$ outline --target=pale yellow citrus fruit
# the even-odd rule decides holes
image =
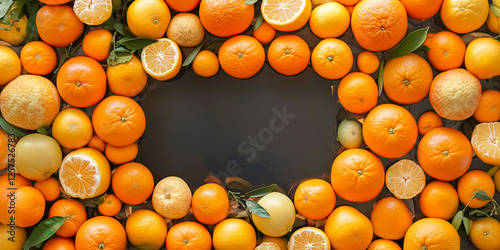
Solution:
[[[182,63],[182,57],[181,52],[178,46],[175,42],[170,39],[166,38],[161,38],[155,43],[149,45],[144,48],[141,54],[141,60],[144,70],[152,77],[156,79],[161,81],[165,81],[170,79],[174,77],[180,70]]]
[[[60,147],[56,140],[49,136],[37,133],[33,133],[25,136],[19,140],[15,148],[15,154],[16,158],[15,165],[18,172],[23,176],[31,180],[42,181],[48,178],[57,170],[58,170],[62,159],[62,152]]]
[[[205,30],[198,16],[192,13],[179,13],[172,18],[168,27],[167,32],[167,37],[175,42],[182,47],[192,47],[196,46],[202,42],[204,37]]]
[[[292,227],[295,221],[295,208],[293,203],[288,196],[278,192],[271,192],[261,198],[257,203],[264,208],[269,214],[269,218],[265,218],[254,214],[252,216],[253,221],[258,230],[267,235],[273,237],[279,237],[283,236],[292,230]]]
[[[313,9],[309,21],[309,25],[312,32],[317,36],[321,38],[334,38],[340,36],[346,32],[349,27],[350,23],[350,15],[347,9],[341,4],[337,2],[330,2],[321,5]]]
[[[174,219],[178,219],[184,217],[188,213],[191,206],[192,193],[189,187],[185,181],[178,177],[174,176],[170,176],[163,179],[157,183],[154,189],[152,196],[152,203],[155,210],[157,212],[161,215],[166,218]]]
[[[0,223],[0,249],[11,250],[22,250],[25,242],[27,238],[27,234],[25,229],[20,227],[5,225]]]

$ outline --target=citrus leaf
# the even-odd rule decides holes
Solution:
[[[149,45],[157,42],[157,40],[153,39],[144,38],[140,38],[124,37],[116,42],[117,47],[118,46],[123,46],[130,50],[138,50],[143,48]],[[121,31],[116,30],[119,32]]]
[[[271,184],[271,185],[255,189],[246,193],[245,196],[246,197],[261,197],[271,192],[276,188],[277,184]]]
[[[421,52],[426,52],[430,50],[431,49],[427,46],[422,44],[421,46],[414,51],[414,53]]]
[[[270,216],[268,212],[254,200],[249,199],[247,200],[246,201],[246,205],[249,210],[254,214],[260,217],[267,218],[271,217]]]
[[[105,198],[107,195],[107,193],[105,193],[101,195],[93,198],[89,198],[81,200],[82,204],[87,205],[100,205],[104,203]]]
[[[111,32],[116,31],[115,26],[114,26],[116,22],[115,18],[113,16],[109,16],[111,17],[100,25],[100,26],[105,29],[111,31]]]
[[[135,36],[130,32],[131,31],[122,24],[117,22],[116,21],[113,25],[114,29],[119,32],[122,36],[127,37],[131,37]]]
[[[197,55],[201,49],[203,45],[203,44],[204,43],[200,44],[196,47],[195,48],[186,58],[182,65],[183,67],[186,66],[190,65]]]
[[[378,81],[378,96],[380,96],[382,92],[383,88],[383,77],[385,61],[383,57],[382,59],[381,57],[380,62],[378,76],[377,83]]]
[[[36,246],[41,243],[48,239],[61,227],[65,220],[70,217],[54,216],[44,220],[39,223],[38,224],[25,242],[23,248],[25,250],[27,250],[34,246]]]
[[[429,26],[426,27],[421,29],[419,29],[414,31],[409,34],[397,45],[392,49],[388,51],[389,58],[394,58],[403,56],[408,54],[411,53],[422,45],[427,37],[428,29],[429,31]]]
[[[485,212],[483,211],[478,209],[474,209],[469,212],[469,217],[473,219],[476,219],[488,217],[490,216]]]
[[[41,127],[37,129],[37,133],[44,134],[44,135],[48,135],[48,131],[50,128],[50,126],[46,125],[45,125],[41,126]]]
[[[131,53],[132,51],[124,47],[120,46],[121,47],[116,47],[115,49],[115,53]]]
[[[464,227],[467,235],[469,235],[471,226],[471,222],[469,218],[465,217],[464,216],[463,221]]]
[[[254,31],[258,29],[259,29],[262,24],[264,20],[262,14],[258,16],[254,24],[253,29]]]
[[[457,212],[452,221],[452,224],[454,228],[458,231],[462,222],[463,218],[463,211],[461,210]]]
[[[482,190],[478,190],[474,192],[474,194],[473,198],[475,198],[482,201],[490,200],[494,200],[484,191]]]
[[[217,53],[217,52],[221,46],[224,42],[225,41],[208,41],[204,46],[205,49],[208,50],[213,51],[211,52]]]
[[[17,137],[20,138],[28,134],[28,132],[23,129],[17,127],[10,124],[6,121],[2,115],[0,115],[0,127],[8,134],[13,134]]]
[[[255,3],[259,0],[245,0],[245,4],[250,5],[256,4]]]
[[[499,36],[497,36],[493,39],[500,41],[500,34]]]
[[[36,16],[37,13],[39,9],[39,1],[37,0],[28,0],[27,4],[25,4],[26,8],[27,15],[31,17],[32,16]]]
[[[487,173],[491,176],[493,176],[496,172],[496,170],[497,172],[499,168],[500,170],[500,165],[495,165],[497,166],[492,166],[491,168]]]
[[[111,59],[111,63],[108,62],[108,65],[114,66],[122,63],[126,63],[130,61],[132,59],[133,55],[134,54],[130,52],[128,53],[116,52],[118,53],[114,53],[114,58]],[[111,53],[110,56],[111,58]],[[108,59],[109,61],[109,58]]]
[[[490,4],[490,7],[492,11],[495,16],[500,18],[500,7],[498,6],[493,5],[495,4]]]
[[[11,6],[13,2],[13,0],[5,0],[0,2],[0,18],[3,18],[7,13]]]
[[[37,29],[36,22],[36,14],[38,10],[39,6],[37,2],[37,4],[31,3],[33,4],[27,4],[28,19],[27,24],[26,32],[27,36],[26,35],[25,42],[27,43],[38,40],[39,36]]]

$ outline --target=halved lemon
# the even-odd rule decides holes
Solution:
[[[500,165],[500,122],[492,122],[488,123],[481,123],[476,126],[472,134],[471,139],[471,144],[474,150],[477,155],[484,163],[494,165]]]
[[[182,57],[181,52],[177,44],[173,40],[166,38],[161,38],[155,43],[149,45],[144,48],[141,55],[141,59],[143,67],[148,74],[152,77],[156,79],[161,81],[165,81],[170,79],[174,77],[180,70],[182,62]]]
[[[112,0],[75,0],[74,2],[73,9],[75,13],[79,20],[88,25],[99,25],[103,23],[109,19],[112,13]]]
[[[293,31],[297,30],[301,28],[308,22],[311,11],[311,0],[263,0],[261,6],[261,12],[265,21],[277,30],[282,31]]]
[[[389,190],[393,195],[399,199],[410,199],[414,197],[420,193],[424,188],[426,183],[425,178],[425,173],[419,165],[413,161],[408,159],[402,159],[391,166],[387,169],[386,174],[386,185]]]
[[[302,227],[294,232],[291,236],[288,245],[289,250],[309,249],[314,250],[330,250],[331,248],[330,242],[328,237],[325,232],[317,228],[313,227]]]

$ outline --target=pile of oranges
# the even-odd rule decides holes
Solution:
[[[0,112],[0,249],[18,249],[36,247],[44,249],[185,249],[407,249],[459,249],[467,239],[459,236],[457,231],[464,230],[472,244],[479,249],[500,249],[500,207],[494,199],[500,190],[500,90],[496,84],[500,75],[500,1],[474,0],[177,0],[25,0],[0,2]],[[228,190],[223,181],[214,179],[192,191],[185,181],[175,176],[166,177],[156,184],[149,167],[137,162],[141,138],[146,128],[146,117],[138,100],[147,90],[148,80],[167,81],[179,75],[181,68],[186,67],[202,78],[225,74],[238,79],[248,79],[259,73],[266,63],[279,74],[295,77],[310,66],[318,76],[332,81],[332,90],[351,119],[338,125],[338,138],[343,147],[332,163],[330,178],[324,179],[301,176],[302,182],[287,193],[278,188],[242,194],[243,190]],[[414,24],[428,19],[438,24],[429,33],[412,32]],[[408,110],[427,98],[433,108],[416,117]],[[308,30],[318,41],[312,44],[299,35]],[[487,167],[470,166],[476,155]],[[450,125],[472,123],[470,131]],[[365,211],[359,203],[375,202],[373,207]],[[382,159],[394,159],[394,164],[384,166]],[[352,35],[353,41],[345,42],[346,33]]]

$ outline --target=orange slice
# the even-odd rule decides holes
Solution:
[[[261,12],[265,21],[275,29],[281,31],[293,31],[297,30],[301,28],[308,22],[311,11],[311,0],[263,0],[261,7]]]
[[[276,243],[272,242],[263,242],[254,249],[255,250],[281,250],[280,246]]]
[[[426,183],[425,178],[425,173],[419,165],[413,161],[408,159],[403,159],[393,164],[386,172],[386,185],[389,190],[393,195],[399,199],[410,199],[414,197],[420,193],[423,189]]]
[[[288,249],[291,250],[307,249],[314,250],[330,250],[330,242],[328,236],[321,230],[317,228],[313,227],[302,227],[294,232],[291,236],[288,245]]]
[[[484,163],[494,165],[500,165],[500,122],[492,122],[488,123],[481,123],[476,126],[472,134],[471,138],[471,142],[473,149],[477,155]]]
[[[75,0],[73,7],[75,13],[79,20],[88,25],[99,25],[103,23],[109,19],[112,13],[112,0]]]
[[[165,81],[170,79],[174,77],[180,70],[182,62],[182,57],[181,52],[177,44],[173,40],[166,38],[161,38],[155,43],[149,45],[144,48],[141,55],[141,59],[143,67],[148,74],[152,77],[156,79],[161,81]]]

